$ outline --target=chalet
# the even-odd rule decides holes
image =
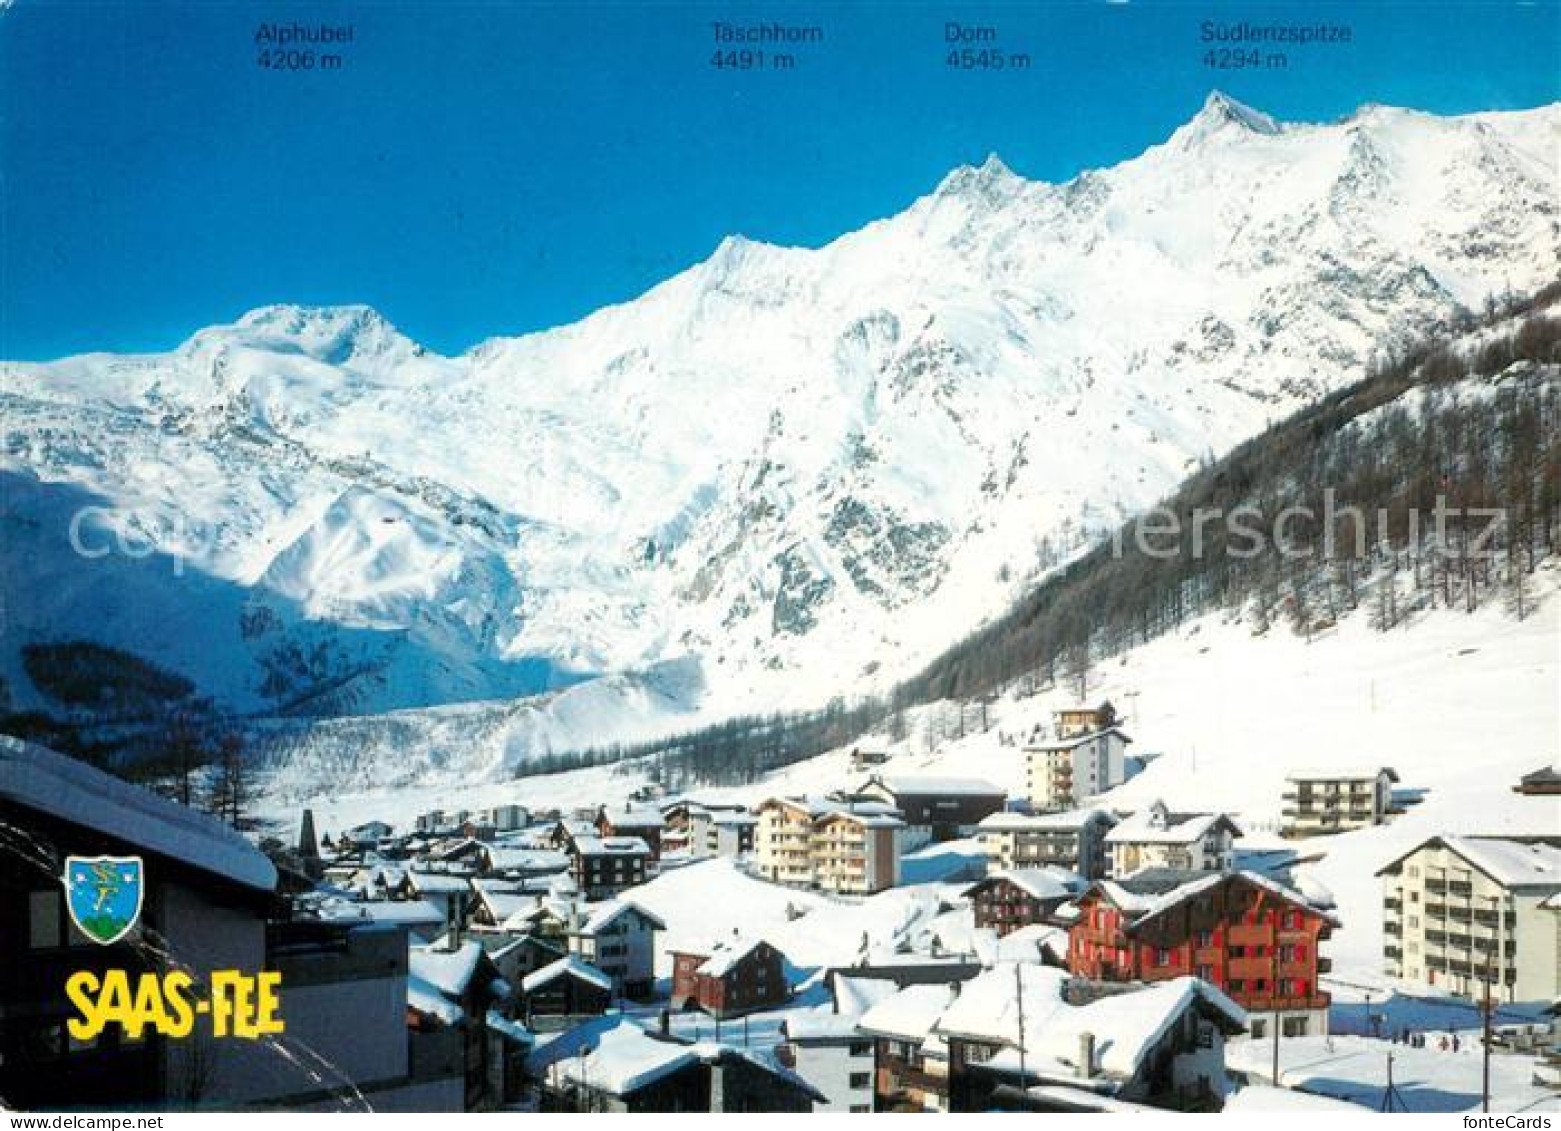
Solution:
[[[651,806],[610,810],[604,806],[598,812],[595,818],[595,829],[598,835],[605,839],[618,838],[638,838],[647,845],[652,860],[659,859],[663,826],[663,815],[658,808]]]
[[[527,1063],[528,1072],[541,1083],[542,1111],[638,1113],[732,1113],[743,1112],[810,1113],[822,1096],[813,1086],[775,1060],[744,1048],[710,1041],[689,1044],[665,1032],[651,1033],[627,1017],[612,1015],[567,1031],[535,1050]]]
[[[810,798],[771,798],[758,807],[754,859],[759,874],[775,882],[853,894],[867,894],[894,886],[898,881],[903,823],[894,809],[883,801],[844,801]]]
[[[480,943],[488,952],[500,974],[511,987],[517,987],[527,975],[551,965],[567,955],[565,950],[555,942],[528,935],[511,935],[495,932],[477,932],[472,935],[472,940]]]
[[[1254,1014],[1253,1034],[1260,1037],[1271,1018],[1259,1019],[1256,1014],[1279,1015],[1284,1036],[1326,1034],[1330,996],[1319,988],[1318,977],[1331,967],[1319,950],[1338,922],[1334,914],[1287,887],[1251,872],[1207,873],[1148,870],[1121,881],[1099,881],[1077,900],[1078,917],[1071,929],[1069,969],[1081,977],[1108,982],[1161,982],[1190,975],[1215,986]]]
[[[591,835],[571,836],[567,848],[571,863],[571,875],[580,893],[588,900],[609,898],[628,888],[640,885],[645,881],[647,865],[653,855],[649,847],[640,837],[602,837]]]
[[[1084,885],[1083,879],[1075,874],[1047,869],[1017,869],[989,876],[965,891],[965,896],[971,900],[975,926],[994,930],[1001,937],[1023,927],[1038,924],[1055,925],[1053,915],[1060,906],[1080,893]]]
[[[931,1034],[947,1046],[950,1111],[975,1112],[992,1110],[994,1093],[1002,1086],[1062,1092],[1086,1103],[1093,1099],[1186,1111],[1218,1110],[1227,1086],[1223,1047],[1225,1038],[1244,1032],[1248,1017],[1238,1005],[1208,984],[1187,976],[1148,988],[1089,985],[1052,968],[1002,963],[971,981],[936,1021]]]
[[[426,1028],[450,1027],[460,1034],[465,1111],[489,1110],[505,1100],[493,1083],[509,1076],[503,1061],[518,1051],[513,1043],[494,1033],[487,1023],[488,1012],[502,1005],[511,992],[492,959],[477,942],[415,947],[410,950],[406,1006],[413,1020]]]
[[[1385,821],[1392,802],[1392,787],[1400,779],[1391,767],[1363,767],[1354,769],[1299,770],[1287,775],[1283,796],[1284,836],[1303,837],[1334,833],[1378,825]]]
[[[714,1017],[722,1019],[784,1004],[790,996],[784,955],[764,940],[734,936],[695,951],[681,950],[673,951],[673,979],[670,1002],[674,1009],[697,1008]]]
[[[539,1018],[575,1017],[600,1015],[608,1009],[613,999],[613,981],[608,975],[573,955],[568,955],[525,976],[520,986],[520,1006],[529,1025]]]
[[[874,1110],[880,1112],[947,1112],[949,1108],[949,1078],[947,1044],[932,1037],[935,1026],[961,992],[958,983],[933,983],[910,985],[877,1002],[863,1014],[858,1028],[875,1042],[874,1069]]]
[[[1521,777],[1518,784],[1514,787],[1514,791],[1524,795],[1547,796],[1561,795],[1561,770],[1554,766],[1545,766]]]
[[[903,849],[912,850],[932,841],[940,841],[970,834],[983,818],[1003,810],[1007,797],[1002,788],[984,780],[967,778],[918,776],[882,777],[874,775],[857,792],[857,796],[882,801],[896,809],[907,828]]]
[[[1119,822],[1106,834],[1105,843],[1110,855],[1110,875],[1123,879],[1144,868],[1163,868],[1200,871],[1224,871],[1231,867],[1233,859],[1233,842],[1242,832],[1226,814],[1188,814],[1172,812],[1159,800]]]
[[[589,914],[569,930],[568,942],[570,952],[612,978],[614,991],[618,996],[638,999],[649,996],[654,983],[655,934],[665,929],[665,922],[633,902],[610,900],[587,908]]]
[[[1561,839],[1552,834],[1525,838],[1441,835],[1430,838],[1377,871],[1383,883],[1386,970],[1390,975],[1477,1000],[1487,992],[1497,1001],[1555,1000],[1561,993],[1561,920],[1551,908],[1561,893]]]
[[[976,830],[983,850],[992,864],[1001,869],[1044,867],[1061,868],[1089,879],[1099,878],[1108,873],[1109,857],[1105,843],[1106,834],[1117,824],[1117,818],[1104,808],[1090,808],[1034,815],[1007,812],[995,813],[981,821]]]
[[[478,867],[482,875],[517,880],[558,875],[570,871],[571,861],[567,852],[551,848],[537,848],[505,842],[485,844],[477,855]]]
[[[1104,701],[1096,707],[1069,707],[1056,710],[1053,715],[1055,736],[1061,740],[1101,731],[1120,724],[1117,714],[1110,701]]]
[[[1096,796],[1120,785],[1126,780],[1125,748],[1133,740],[1115,725],[1101,729],[1068,735],[1049,742],[1028,745],[1025,749],[1029,801],[1033,809],[1042,813],[1063,811],[1087,804]]]

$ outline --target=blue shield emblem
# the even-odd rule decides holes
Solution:
[[[69,856],[66,861],[64,880],[67,906],[72,920],[81,932],[98,944],[109,945],[123,938],[135,925],[142,909],[144,872],[141,858],[105,856],[91,857]]]

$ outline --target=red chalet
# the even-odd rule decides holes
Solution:
[[[1252,872],[1190,873],[1167,869],[1148,869],[1122,881],[1098,881],[1076,902],[1080,913],[1069,934],[1069,969],[1076,975],[1096,980],[1154,982],[1191,974],[1218,987],[1250,1012],[1253,1037],[1263,1036],[1278,1012],[1284,1036],[1325,1035],[1330,996],[1318,988],[1318,975],[1331,967],[1318,948],[1337,924],[1336,916],[1298,893]]]
[[[716,943],[700,952],[675,950],[671,1004],[674,1009],[696,1007],[717,1018],[724,1018],[783,1004],[789,995],[783,954],[762,940],[734,938]]]

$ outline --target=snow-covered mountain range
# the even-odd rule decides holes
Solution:
[[[479,709],[507,764],[552,745],[643,736],[702,714],[815,703],[901,674],[1009,603],[1054,552],[1168,492],[1192,468],[1321,393],[1357,378],[1373,355],[1428,332],[1495,293],[1531,291],[1556,276],[1561,107],[1447,118],[1374,105],[1332,124],[1283,124],[1217,94],[1167,141],[1132,160],[1055,185],[1025,180],[996,159],[958,170],[903,212],[813,250],[727,238],[709,259],[629,302],[548,332],[489,341],[456,358],[429,353],[368,308],[265,307],[158,356],[96,355],[3,367],[0,537],[6,577],[3,673],[15,704],[35,701],[17,654],[25,641],[93,638],[175,668],[241,710],[347,715],[551,694]],[[113,544],[109,529],[132,525],[131,553],[82,556]]]

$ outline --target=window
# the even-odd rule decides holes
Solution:
[[[1171,960],[1170,950],[1162,947],[1156,949],[1155,960],[1157,966],[1166,966],[1170,964]]]
[[[849,1057],[860,1057],[872,1055],[872,1043],[869,1041],[858,1041],[849,1043],[848,1050]]]
[[[849,1109],[850,1113],[871,1113],[872,1109],[871,1105],[851,1105]]]
[[[1308,1020],[1304,1017],[1288,1017],[1283,1019],[1282,1033],[1286,1037],[1299,1037],[1307,1035],[1308,1029]]]
[[[870,1086],[871,1080],[871,1074],[867,1072],[850,1073],[848,1082],[850,1088],[857,1089],[866,1088]]]
[[[1214,937],[1212,930],[1206,929],[1202,929],[1197,932],[1197,946],[1205,948],[1212,946]]]

